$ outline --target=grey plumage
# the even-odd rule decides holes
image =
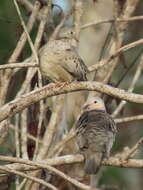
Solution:
[[[39,52],[40,67],[42,75],[47,79],[48,79],[54,82],[58,82],[71,81],[76,80],[83,81],[87,80],[86,74],[87,72],[87,68],[83,61],[79,55],[76,48],[76,40],[74,36],[74,32],[72,30],[68,29],[63,29],[59,35],[58,39],[51,40],[44,46],[43,46]]]
[[[114,121],[111,116],[107,113],[103,102],[99,97],[95,97],[91,99],[87,102],[87,103],[83,108],[83,112],[79,118],[76,124],[76,131],[77,131],[76,135],[77,143],[81,152],[84,154],[85,158],[85,172],[88,174],[96,174],[98,171],[100,167],[101,163],[104,158],[108,158],[110,154],[110,151],[112,147],[115,138],[116,130],[116,126]]]

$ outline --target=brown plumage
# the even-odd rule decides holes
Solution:
[[[94,98],[90,98],[84,106],[83,111],[78,120],[76,124],[76,126],[77,136],[76,134],[77,143],[81,152],[84,154],[85,158],[85,172],[88,174],[96,174],[98,171],[100,167],[101,163],[104,158],[108,158],[110,154],[110,151],[112,147],[115,138],[116,130],[116,126],[114,121],[111,116],[107,113],[105,108],[104,103],[99,97],[92,97]]]
[[[47,44],[43,46],[39,52],[40,67],[43,77],[53,82],[60,82],[77,80],[79,81],[83,81],[87,80],[86,74],[87,72],[87,68],[83,61],[79,55],[76,48],[76,40],[75,35],[72,29],[67,29],[64,28],[59,35],[59,39],[50,40]]]

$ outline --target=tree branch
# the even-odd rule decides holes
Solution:
[[[51,84],[35,90],[31,92],[21,96],[10,102],[6,104],[0,108],[0,121],[1,121],[9,117],[22,110],[28,106],[43,99],[47,97],[56,96],[56,95],[65,94],[71,92],[81,91],[85,90],[92,91],[96,91],[107,94],[108,95],[128,101],[134,102],[137,103],[143,103],[143,95],[132,93],[126,91],[122,89],[117,88],[98,82],[75,82],[69,83],[71,82],[64,82],[66,83],[61,83]]]

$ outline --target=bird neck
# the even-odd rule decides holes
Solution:
[[[87,111],[88,112],[97,112],[102,113],[106,113],[106,110],[98,110],[100,109],[97,110],[93,109],[95,110]]]
[[[61,38],[57,40],[61,40],[66,43],[68,42],[69,45],[70,43],[70,46],[77,47],[77,41],[73,38],[68,38],[64,37],[66,38]]]

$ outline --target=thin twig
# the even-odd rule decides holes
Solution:
[[[75,27],[76,39],[79,39],[80,35],[81,20],[82,15],[83,11],[82,6],[83,3],[82,0],[75,0],[74,3],[74,23]]]
[[[20,126],[20,115],[18,114],[16,114],[15,119],[15,132],[14,130],[15,134],[15,141],[16,153],[16,157],[20,158],[20,137],[18,131],[20,127],[19,124]],[[16,190],[18,189],[20,181],[19,180],[19,176],[16,176],[15,182],[16,186]]]
[[[139,64],[138,65],[132,81],[128,89],[128,92],[132,92],[136,84],[136,83],[138,80],[141,74],[143,67],[143,56],[142,56]],[[115,110],[112,114],[112,117],[116,117],[118,114],[120,112],[127,102],[123,100],[122,100]]]
[[[19,184],[19,186],[18,190],[21,190],[25,184],[27,180],[27,178],[22,179],[24,180]]]
[[[27,144],[28,140],[27,135],[27,125],[28,121],[27,123],[28,117],[27,119],[28,113],[28,109],[24,109],[21,114],[21,121],[20,119],[21,127],[21,137],[20,135],[21,141],[21,148],[22,158],[27,159],[28,159],[28,155],[27,146],[28,142]]]
[[[43,35],[46,25],[47,21],[48,20],[50,16],[51,2],[49,1],[48,5],[41,10],[42,16],[41,22],[40,22],[37,34],[34,45],[35,49],[38,50],[40,46],[40,45]]]
[[[39,104],[40,108],[39,109],[40,114],[39,112],[39,118],[37,132],[37,138],[35,146],[34,154],[33,159],[37,159],[36,158],[38,154],[39,142],[41,129],[44,116],[44,103],[42,99]],[[38,70],[38,81],[39,87],[42,87],[42,78],[40,70]]]
[[[10,128],[15,131],[17,131],[17,133],[19,133],[20,135],[21,131],[20,129],[16,130],[18,129],[15,127],[11,124],[10,123],[9,128]],[[33,136],[29,134],[27,134],[27,137],[32,140],[36,142],[37,139]],[[42,143],[41,139],[40,141],[39,139],[39,143]]]
[[[26,26],[23,19],[18,5],[16,1],[17,0],[14,0],[14,3],[18,14],[22,25],[25,33],[26,33],[27,38],[32,51],[36,62],[38,65],[39,61],[38,56],[32,41],[30,37]]]
[[[29,0],[18,0],[18,4],[19,3],[25,7],[28,11],[32,11],[33,10],[33,6],[32,3],[29,2]]]
[[[4,75],[3,75],[1,80],[5,82],[0,90],[0,105],[2,105],[5,101],[6,95],[10,81],[10,80],[12,76],[12,71],[13,70],[9,69],[5,71]],[[16,61],[20,54],[26,42],[27,36],[26,38],[26,34],[27,33],[23,32],[18,42],[16,47],[8,61],[9,62],[11,63],[16,62]],[[34,23],[36,19],[36,16],[38,12],[40,6],[39,2],[36,1],[34,5],[33,10],[28,22],[27,27],[28,32],[30,32],[32,30]]]
[[[120,160],[121,158],[122,162],[123,162],[127,160],[132,157],[139,148],[142,144],[143,146],[143,137],[130,149],[125,147],[124,151],[119,154],[119,157],[117,153],[117,158],[118,156]]]
[[[67,144],[66,143],[70,140],[75,137],[76,134],[74,130],[70,129],[72,130],[68,133],[68,135],[64,137],[61,141],[56,144],[51,151],[48,156],[51,157],[52,157],[60,150],[61,152],[61,147],[65,147],[63,146]]]
[[[84,161],[84,156],[81,154],[76,154],[72,155],[68,155],[57,157],[54,158],[41,161],[35,161],[25,160],[20,158],[16,158],[8,156],[0,156],[0,160],[3,161],[15,163],[15,164],[7,164],[6,166],[15,170],[20,170],[27,171],[35,169],[44,168],[51,171],[51,167],[49,168],[48,169],[49,165],[57,165],[69,164],[80,163]],[[107,160],[103,160],[102,163],[103,165],[107,166],[111,166],[129,168],[142,168],[143,166],[143,160],[141,159],[130,159],[122,161],[117,154],[113,157],[111,157]],[[0,169],[0,173],[4,173],[6,172],[2,172]],[[20,163],[21,164],[16,164],[18,163]],[[55,173],[57,172],[52,171]],[[24,169],[23,167],[24,165]]]
[[[20,130],[19,127],[19,114],[16,114],[15,117],[15,140],[16,152],[16,156],[19,157],[20,157],[20,142],[19,137],[20,139],[18,131]]]
[[[43,180],[39,179],[35,177],[33,177],[24,173],[14,170],[4,166],[0,166],[0,169],[9,173],[11,173],[22,177],[27,178],[38,183],[43,185],[53,190],[58,190],[56,187],[48,183]]]
[[[118,81],[115,85],[117,88],[119,86],[122,81],[127,75],[127,74],[133,67],[134,66],[141,55],[143,51],[143,48],[142,48],[137,55],[130,64],[126,70]]]
[[[81,29],[85,29],[89,27],[96,26],[102,24],[107,24],[105,23],[109,24],[115,22],[115,19],[107,19],[103,20],[95,21],[82,25],[81,28]],[[139,21],[143,21],[143,16],[132,16],[134,17],[124,18],[125,19],[118,18],[117,17],[116,22],[126,22]]]
[[[142,120],[143,119],[143,115],[136,115],[138,116],[133,116],[120,118],[116,118],[115,121],[117,123],[121,123],[133,121]]]
[[[100,68],[101,67],[102,67],[107,64],[108,64],[117,56],[121,53],[122,53],[130,49],[139,45],[143,44],[143,39],[138,40],[136,41],[123,46],[110,55],[108,58],[100,61],[96,64],[92,65],[93,66],[88,67],[89,72],[91,72]]]
[[[40,23],[38,31],[34,45],[36,50],[38,50],[41,40],[42,36],[43,33],[45,28],[46,20],[48,20],[49,16],[49,13],[51,6],[50,2],[47,8],[46,6],[45,9],[42,10],[43,14],[41,23]],[[30,84],[33,77],[37,71],[38,69],[36,68],[32,69],[34,68],[29,68],[24,82],[23,83],[20,90],[19,91],[18,95],[23,95],[21,94],[25,93],[26,90],[29,85]],[[34,61],[32,56],[28,58],[24,61],[28,63],[30,62],[34,63],[32,62]]]
[[[52,114],[46,131],[45,132],[43,139],[43,145],[40,150],[38,157],[38,160],[45,159],[45,157],[47,154],[51,145],[53,139],[56,132],[57,127],[59,122],[60,122],[62,111],[64,104],[64,97],[66,96],[58,96],[60,97],[56,97],[56,99],[54,105]]]
[[[0,145],[4,142],[9,130],[9,127],[10,123],[9,118],[8,120],[4,120],[4,121],[0,123]]]
[[[58,35],[61,29],[64,25],[65,21],[70,17],[73,11],[73,7],[63,18],[60,23],[55,29],[50,38],[51,39],[56,39],[56,38]]]
[[[11,161],[12,162],[14,161],[15,163],[15,161],[19,163],[28,164],[26,165],[36,166],[40,168],[44,168],[52,172],[61,177],[67,181],[75,185],[75,186],[80,188],[84,190],[90,190],[93,189],[89,186],[79,182],[76,180],[68,176],[62,172],[51,166],[46,164],[42,164],[39,162],[37,162],[33,161],[35,162],[28,160],[21,159],[19,158],[20,159],[14,158],[12,158]],[[8,160],[9,162],[9,157],[7,157],[8,159],[6,159],[6,157],[5,157],[5,161],[7,160],[7,162]],[[14,171],[13,173],[15,172],[16,175],[16,172],[17,171],[12,170],[11,168],[10,171]],[[4,158],[3,156],[0,156],[0,161],[2,158],[2,157]],[[0,167],[1,171],[3,168],[1,165]],[[30,176],[31,180],[35,181],[32,179],[34,178]],[[26,174],[25,173],[25,177],[27,177],[28,178]],[[18,172],[17,174],[20,173],[21,173],[23,172]],[[97,190],[96,188],[93,190]],[[37,177],[36,179],[38,180]],[[4,159],[3,160],[4,162]]]
[[[18,4],[19,3],[23,6],[24,6],[25,9],[27,9],[27,11],[31,13],[32,12],[34,7],[32,3],[28,0],[18,0]],[[39,21],[41,21],[43,18],[43,13],[42,9],[40,9],[37,15],[36,19]]]
[[[107,57],[107,61],[109,64],[108,64],[101,68],[97,70],[96,74],[96,78],[94,78],[98,81],[105,83],[105,84],[108,83],[113,73],[119,62],[118,60],[119,58],[118,56],[113,62],[111,57],[111,60],[109,55],[109,60],[108,59]],[[128,18],[132,15],[135,10],[135,9],[138,4],[139,0],[134,0],[134,4],[132,0],[130,1],[126,1],[125,5],[121,10],[120,2],[118,1],[114,1],[114,15],[117,20],[117,17],[124,19],[122,18]],[[117,24],[116,25],[116,33],[117,39],[113,38],[111,42],[112,42],[111,45],[110,49],[108,50],[109,54],[110,55],[114,55],[115,51],[116,53],[116,48],[120,48],[122,45],[124,37],[124,35],[126,31],[128,26],[128,22],[121,22]],[[98,93],[94,93],[94,95],[100,95],[99,91]],[[118,7],[116,7],[116,3],[118,3]],[[112,62],[109,63],[109,62],[110,61]]]
[[[30,62],[28,63],[20,62],[22,63],[14,63],[8,64],[0,65],[0,70],[5,69],[9,69],[22,68],[32,67],[36,67],[40,66],[36,63],[35,62],[31,63]]]
[[[51,7],[51,3],[49,3],[47,4],[49,5],[42,9],[43,14],[43,18],[40,23],[37,34],[34,46],[38,50],[40,46],[40,42],[41,42],[45,27],[47,22],[47,18],[49,18],[50,9]],[[42,124],[43,120],[44,110],[44,103],[42,99],[40,102],[40,108],[39,119],[37,133],[37,138],[35,146],[34,156],[33,158],[35,159],[38,153],[39,142],[41,129]],[[42,84],[42,76],[39,68],[38,71],[38,81],[39,87],[40,87],[44,86]]]
[[[102,46],[100,54],[98,61],[99,61],[103,58],[106,51],[106,50],[110,44],[112,38],[111,37],[113,28],[113,24],[112,23],[110,27],[107,35],[103,45]]]

